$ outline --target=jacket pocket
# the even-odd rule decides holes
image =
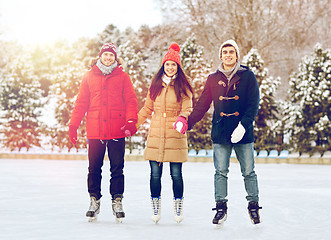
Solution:
[[[221,136],[223,133],[222,127],[223,128],[222,123],[222,121],[223,123],[222,118],[220,118],[217,120],[213,119],[212,124],[211,137],[212,141],[218,143],[220,139],[223,136]]]
[[[212,127],[211,134],[211,138],[213,142],[216,142],[217,139],[219,134],[219,124],[213,124]]]
[[[125,124],[125,118],[126,120],[125,111],[121,110],[115,110],[111,111],[111,117],[110,115],[111,120],[110,123],[111,135],[116,137],[120,135],[123,135],[123,133],[121,129]]]
[[[92,112],[88,112],[87,117],[86,127],[87,133],[87,137],[99,137],[100,126],[99,125],[99,111],[90,111]]]

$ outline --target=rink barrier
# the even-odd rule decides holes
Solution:
[[[27,153],[29,152],[19,153],[8,152],[4,153],[0,153],[0,159],[29,159],[52,160],[88,160],[87,153]],[[299,156],[293,157],[289,156],[288,158],[261,158],[255,157],[255,163],[272,164],[306,164],[327,165],[331,165],[331,157],[315,157]],[[144,161],[142,153],[125,153],[125,161]],[[213,157],[189,156],[188,158],[188,162],[213,162]],[[231,162],[238,162],[236,158],[232,156],[230,159]],[[109,161],[107,154],[105,154],[105,160]]]

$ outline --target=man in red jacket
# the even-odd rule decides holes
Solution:
[[[113,43],[106,43],[101,48],[97,62],[83,77],[78,94],[69,125],[69,138],[74,145],[77,139],[77,130],[84,116],[86,115],[86,127],[88,143],[88,157],[89,161],[88,176],[88,190],[90,197],[90,207],[86,214],[90,221],[96,220],[97,216],[100,211],[101,185],[101,170],[103,163],[106,148],[107,148],[110,165],[111,178],[110,181],[110,193],[112,197],[112,208],[117,220],[121,222],[125,216],[122,206],[122,201],[124,189],[124,176],[123,172],[124,164],[125,142],[125,137],[134,135],[137,130],[135,125],[137,121],[137,100],[131,80],[128,74],[123,71],[121,66],[118,61],[116,49]]]

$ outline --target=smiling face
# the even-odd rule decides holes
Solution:
[[[113,64],[115,61],[115,54],[111,52],[106,52],[102,53],[101,57],[101,61],[105,66],[109,66]]]
[[[168,77],[172,77],[177,73],[178,67],[176,62],[169,60],[164,63],[164,69],[165,73]]]
[[[225,46],[227,47],[223,47],[221,53],[221,59],[223,63],[224,68],[225,70],[229,70],[232,69],[235,64],[237,60],[237,56],[235,48],[232,46]]]

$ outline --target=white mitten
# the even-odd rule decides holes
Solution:
[[[235,128],[231,136],[231,141],[232,143],[236,143],[240,141],[243,137],[245,133],[245,129],[241,123],[240,121],[238,125],[236,128]]]
[[[178,132],[182,132],[181,131],[183,127],[183,123],[182,122],[178,122],[176,125],[176,129]]]
[[[184,117],[180,116],[179,116],[174,124],[173,123],[174,129],[176,129],[179,133],[184,134],[185,134],[188,128],[188,124],[186,119]]]

